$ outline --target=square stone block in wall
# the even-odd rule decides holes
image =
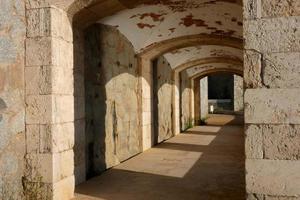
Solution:
[[[53,200],[65,200],[72,199],[74,195],[75,187],[75,180],[74,176],[70,176],[58,182],[53,185]]]
[[[277,18],[250,20],[244,20],[244,31],[245,45],[245,49],[252,49],[257,51],[261,53],[269,53],[274,52],[272,53],[283,52],[300,52],[300,16],[294,16],[296,17],[281,18]]]
[[[73,176],[74,172],[74,154],[73,149],[62,152],[53,154],[53,178],[54,182],[57,182],[68,177]]]
[[[246,159],[246,188],[248,193],[252,193],[269,195],[278,196],[300,196],[300,176],[299,172],[300,166],[300,161],[292,161],[282,160],[278,161],[272,160],[258,160]]]
[[[292,160],[299,160],[300,158],[300,126],[298,125],[264,125],[261,129],[263,133],[263,142],[265,158],[269,159]]]
[[[42,8],[38,8],[30,9],[27,12],[27,36],[31,38],[36,37],[56,37],[71,42],[73,38],[72,33],[72,26],[69,19],[67,15],[64,11],[54,7],[46,7]]]
[[[262,17],[271,17],[296,16],[300,16],[300,1],[298,0],[263,0],[261,1],[262,7]]]
[[[299,114],[300,106],[300,100],[299,95],[300,90],[296,89],[247,89],[245,93],[245,123],[250,124],[284,124],[282,123],[299,124],[300,122],[300,112]]]
[[[262,131],[258,126],[254,125],[247,125],[245,131],[246,136],[245,139],[245,148],[246,158],[252,159],[257,158],[257,159],[262,158],[263,158],[263,142]]]
[[[300,86],[300,53],[298,52],[293,52],[289,53],[275,53],[265,54],[263,57],[263,74],[262,72],[263,79],[263,83],[266,87],[271,88],[299,88]]]
[[[259,52],[252,50],[245,50],[244,53],[244,78],[245,88],[258,88],[262,86],[261,73],[262,64],[261,61],[262,56]]]
[[[51,123],[52,121],[52,106],[53,108],[52,101],[52,96],[48,95],[33,95],[31,96],[27,96],[26,99],[26,123],[29,124],[44,124]]]
[[[55,65],[55,64],[53,56],[54,56],[52,51],[53,47],[52,42],[53,44],[52,38],[48,37],[43,37],[45,38],[34,38],[26,39],[26,66],[39,66],[46,65],[44,66]]]
[[[52,115],[53,119],[53,123],[58,123],[73,122],[74,120],[74,96],[72,95],[54,95],[52,99],[53,107],[53,111]]]

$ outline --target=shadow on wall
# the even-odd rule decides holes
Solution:
[[[7,106],[3,99],[0,98],[0,123],[2,120],[2,115],[6,109],[7,107]]]
[[[243,128],[240,126],[225,126],[223,127],[212,126],[208,127],[195,127],[184,134],[175,137],[155,147],[146,153],[127,161],[124,165],[108,171],[99,177],[77,187],[76,192],[86,198],[96,198],[110,200],[122,200],[137,199],[150,200],[157,199],[188,200],[203,199],[207,200],[211,199],[226,200],[224,199],[239,200],[245,200],[245,184],[244,147]]]
[[[107,169],[142,152],[141,117],[141,98],[139,82],[140,71],[138,64],[138,59],[130,42],[114,27],[98,24],[89,27],[83,32],[74,27],[74,61],[75,115],[75,145],[74,149],[75,159],[75,172],[76,184],[82,183],[88,178],[98,175]],[[157,86],[157,92],[164,88],[164,83]],[[157,141],[161,141],[159,132],[154,134]]]

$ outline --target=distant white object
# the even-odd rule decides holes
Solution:
[[[210,107],[210,113],[213,113],[214,111],[214,106],[212,104]]]

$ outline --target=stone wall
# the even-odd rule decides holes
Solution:
[[[87,168],[89,177],[101,173],[106,169],[116,165],[125,160],[141,152],[141,133],[139,127],[139,102],[138,89],[139,79],[138,74],[139,72],[137,60],[132,45],[113,27],[101,25],[94,25],[86,31],[85,41],[86,39],[85,56],[86,67],[85,70],[85,86],[86,130]]]
[[[190,78],[185,69],[185,71],[180,72],[180,100],[181,116],[180,114],[181,122],[181,130],[185,130],[193,125],[194,121],[194,120],[192,117],[191,99],[192,91],[191,81]]]
[[[300,59],[300,18],[299,1],[295,0],[287,1],[271,0],[260,1],[252,0],[244,0],[244,22],[245,54],[245,70],[244,75],[246,91],[245,96],[246,149],[246,188],[248,195],[248,199],[278,199],[282,200],[287,199],[299,199],[300,193],[300,177],[299,173],[300,165],[300,133],[299,128],[300,120],[299,113]]]
[[[235,75],[234,75],[234,111],[242,111],[244,108],[244,97],[243,78],[241,76]]]
[[[163,141],[168,139],[173,136],[173,90],[172,69],[167,61],[162,55],[157,60],[153,62],[153,123],[154,129],[153,127],[153,132],[155,143],[159,143]]]
[[[22,180],[25,162],[24,158],[26,150],[25,147],[25,119],[24,96],[24,59],[25,49],[24,44],[26,35],[25,2],[22,0],[0,0],[0,199],[7,200],[18,200],[22,198],[23,193]]]

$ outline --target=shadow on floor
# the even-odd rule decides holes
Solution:
[[[196,127],[165,142],[129,160],[114,168],[107,171],[100,176],[92,179],[87,182],[80,185],[76,188],[77,195],[76,200],[164,200],[245,200],[245,195],[244,142],[242,126],[214,126]]]

